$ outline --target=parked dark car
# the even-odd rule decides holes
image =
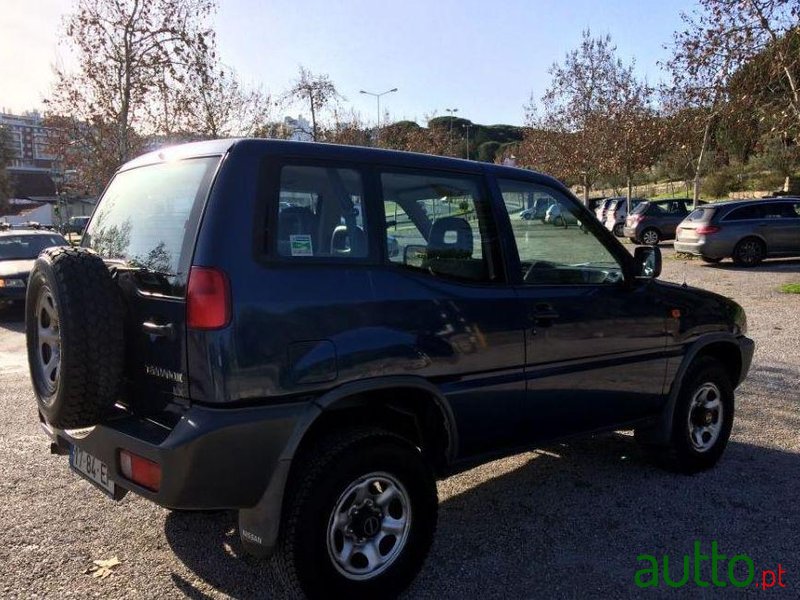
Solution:
[[[40,419],[55,452],[69,453],[72,469],[114,499],[132,491],[169,509],[237,509],[243,549],[257,555],[277,554],[271,564],[293,595],[333,598],[396,596],[419,572],[438,523],[436,480],[480,462],[569,436],[632,428],[644,450],[678,471],[696,473],[718,463],[734,423],[734,390],[747,374],[753,351],[742,308],[727,297],[659,281],[660,249],[640,246],[632,256],[559,181],[527,170],[438,157],[355,147],[259,140],[222,140],[185,145],[142,156],[123,166],[107,186],[79,246],[46,250],[37,261],[28,288],[26,315],[29,360]],[[584,224],[585,230],[544,226],[515,216],[530,196],[547,197]],[[400,251],[389,252],[388,226]]]
[[[706,205],[694,211],[678,226],[675,247],[676,251],[700,256],[706,262],[717,263],[729,257],[739,266],[755,266],[766,258],[800,256],[800,198],[783,198],[721,202]]]
[[[25,300],[26,291],[29,274],[36,258],[42,250],[48,247],[61,246],[67,243],[63,236],[46,230],[23,230],[5,229],[0,231],[0,307],[16,302],[21,302]]]
[[[82,235],[85,228],[89,221],[90,217],[88,216],[74,216],[69,218],[68,222],[63,226],[63,234],[77,234]]]
[[[623,234],[633,242],[651,245],[655,245],[662,241],[674,239],[677,226],[683,221],[692,209],[693,200],[686,198],[650,200],[639,204],[626,219]],[[699,201],[700,205],[707,204],[703,201]]]

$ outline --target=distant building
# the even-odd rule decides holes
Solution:
[[[37,112],[29,112],[23,115],[16,115],[0,111],[0,126],[4,126],[10,134],[13,157],[8,169],[12,186],[12,195],[17,198],[27,198],[33,196],[56,196],[56,188],[52,175],[57,169],[57,159],[48,152],[48,129],[44,127],[41,115]]]

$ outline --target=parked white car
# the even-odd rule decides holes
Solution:
[[[607,229],[612,232],[618,237],[623,237],[623,231],[625,222],[627,215],[627,203],[626,198],[616,198],[608,207],[604,224]],[[643,198],[631,198],[631,209],[633,209],[641,203],[647,200]]]

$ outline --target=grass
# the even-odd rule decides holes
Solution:
[[[790,284],[785,284],[780,287],[780,291],[784,293],[795,294],[800,294],[800,283],[788,283]]]

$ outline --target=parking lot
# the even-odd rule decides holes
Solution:
[[[800,504],[800,395],[800,339],[797,322],[800,317],[800,296],[779,293],[779,284],[800,281],[800,260],[769,261],[751,270],[735,268],[729,261],[712,267],[697,260],[679,260],[666,244],[663,279],[703,287],[733,298],[745,307],[757,349],[750,376],[738,392],[738,412],[732,440],[720,465],[712,471],[691,477],[668,474],[649,465],[626,432],[558,445],[496,461],[440,482],[440,527],[426,567],[406,596],[410,598],[485,598],[638,597],[643,592],[633,583],[639,554],[681,556],[691,554],[693,541],[701,540],[707,550],[714,540],[725,555],[745,554],[754,561],[757,582],[763,569],[785,568],[785,587],[771,592],[796,597],[800,579]],[[261,561],[242,556],[233,513],[172,513],[131,495],[114,504],[68,471],[66,457],[50,456],[46,438],[40,433],[25,360],[22,312],[3,313],[0,321],[0,485],[3,508],[0,514],[0,595],[5,598],[159,598],[282,597]],[[102,580],[85,573],[95,560],[113,557],[122,561]],[[715,590],[690,586],[678,592],[687,596]],[[762,593],[755,585],[744,592]],[[655,594],[677,591],[661,587]]]

